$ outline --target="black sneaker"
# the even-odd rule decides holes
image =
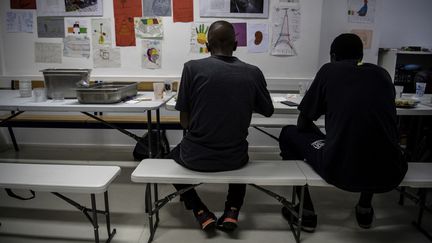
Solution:
[[[374,215],[374,211],[372,207],[366,208],[362,207],[357,204],[355,208],[356,213],[356,217],[358,224],[361,228],[367,229],[371,228],[373,220]]]
[[[203,231],[207,231],[214,230],[216,227],[216,216],[211,212],[207,210],[201,210],[197,212],[194,211],[194,215],[199,223],[201,228]]]
[[[315,231],[317,224],[317,214],[313,211],[305,209],[303,209],[302,222],[301,228],[303,231],[311,233]],[[285,219],[289,222],[293,222],[291,223],[295,226],[293,227],[298,227],[298,218],[294,216],[288,208],[284,207],[282,207],[282,214]],[[294,210],[298,212],[299,211],[299,207],[297,204],[294,209]]]
[[[229,231],[227,232],[233,231],[238,227],[237,222],[238,224],[238,219],[239,211],[235,208],[232,208],[225,210],[222,216],[218,219],[217,224],[218,228],[224,231]]]

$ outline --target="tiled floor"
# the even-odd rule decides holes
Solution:
[[[369,230],[362,229],[357,226],[353,209],[358,195],[333,188],[310,188],[319,215],[316,233],[302,233],[302,243],[317,242],[321,243],[372,242],[389,242],[393,243],[406,242],[426,243],[430,241],[412,226],[411,222],[416,216],[417,210],[411,202],[403,206],[397,205],[398,193],[395,191],[374,197],[374,204],[376,215],[373,228]],[[183,242],[246,242],[250,243],[273,242],[295,242],[287,224],[281,216],[279,203],[249,186],[245,203],[240,216],[240,227],[234,234],[228,234],[217,231],[212,234],[206,234],[200,231],[190,212],[186,211],[176,199],[160,211],[161,221],[154,239],[154,243]],[[93,232],[86,218],[73,208],[47,193],[37,193],[37,198],[28,202],[12,200],[1,189],[0,196],[0,243],[65,243],[92,242]],[[118,230],[112,242],[147,242],[148,232],[143,202],[144,186],[130,183],[130,174],[135,163],[131,161],[122,167],[122,174],[110,188],[110,206],[112,214],[112,226]],[[19,155],[9,150],[0,152],[0,157],[47,160],[54,157],[62,159],[98,159],[115,158],[112,160],[126,160],[129,154],[127,149],[107,152],[100,157],[92,155],[91,148],[81,148],[80,152],[70,150],[43,148],[23,148]],[[221,185],[203,185],[198,190],[203,199],[216,214],[221,215],[226,187]],[[106,239],[106,230],[103,217],[100,217],[100,239]],[[88,205],[87,195],[69,195],[82,204]],[[273,187],[272,189],[284,195],[290,195],[290,188]],[[173,191],[172,186],[160,186],[160,195]],[[431,216],[427,214],[425,223],[432,233]]]

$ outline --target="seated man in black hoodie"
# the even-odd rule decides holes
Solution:
[[[360,227],[367,228],[371,227],[374,211],[371,202],[374,193],[388,192],[398,186],[406,172],[407,166],[398,143],[398,134],[396,121],[395,90],[389,74],[382,68],[374,64],[362,63],[363,53],[363,45],[359,37],[353,34],[342,34],[333,41],[330,53],[332,62],[322,66],[298,108],[300,112],[297,126],[287,126],[282,129],[280,136],[281,156],[285,159],[303,159],[327,182],[341,189],[352,192],[360,192],[360,198],[355,208],[357,221]],[[308,189],[305,194],[303,230],[312,232],[316,226],[317,219]],[[325,115],[325,136],[312,122]],[[291,213],[284,207],[282,213],[289,221]]]

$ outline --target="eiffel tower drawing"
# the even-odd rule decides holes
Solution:
[[[289,21],[288,12],[289,8],[280,8],[280,10],[284,11],[283,21],[282,22],[282,26],[276,42],[275,43],[273,48],[275,49],[279,47],[283,48],[282,45],[286,46],[290,48],[290,50],[286,50],[284,54],[288,54],[291,50],[294,55],[297,55],[296,51],[292,43],[292,41],[290,37],[289,26]]]

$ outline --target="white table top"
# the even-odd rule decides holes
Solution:
[[[143,101],[133,104],[123,102],[112,104],[80,104],[77,99],[66,99],[59,101],[49,99],[43,102],[35,102],[33,98],[21,98],[19,95],[19,91],[11,90],[0,90],[0,110],[32,111],[52,111],[89,112],[142,112],[148,110],[154,110],[159,108],[174,96],[167,97],[162,100],[154,100],[153,92],[139,92],[135,99],[146,98],[153,99],[148,101]]]
[[[432,163],[408,163],[408,171],[400,185],[403,186],[407,186],[417,188],[432,188]]]
[[[300,103],[302,98],[299,94],[289,94],[271,93],[274,109],[274,114],[298,114],[299,112],[296,106],[288,106],[280,102],[283,100],[288,100],[293,102]],[[421,99],[421,103],[416,106],[418,107],[412,108],[397,108],[397,115],[403,116],[407,115],[418,116],[427,116],[432,115],[432,95],[426,93]],[[174,98],[166,103],[166,108],[169,110],[175,110],[175,103],[176,105]],[[412,96],[412,94],[404,94],[404,97],[408,97]]]
[[[0,188],[23,189],[30,189],[35,191],[56,192],[81,193],[101,193],[105,192],[110,184],[120,172],[120,167],[116,166],[100,166],[78,165],[65,165],[43,164],[29,164],[7,163],[0,163]]]
[[[183,167],[172,160],[150,159],[144,159],[138,166],[131,175],[132,182],[147,183],[184,184],[213,183],[234,183],[251,184],[272,186],[295,185],[306,185],[306,178],[299,168],[296,163],[285,161],[252,161],[246,166],[237,170],[221,172],[200,172],[192,171]]]

